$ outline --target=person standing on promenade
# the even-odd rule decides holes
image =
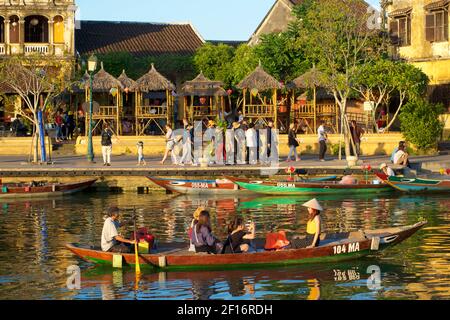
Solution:
[[[63,118],[62,118],[60,110],[59,109],[56,113],[55,117],[56,131],[56,141],[57,143],[62,142],[63,138],[63,134],[62,130],[63,124]]]
[[[183,137],[182,144],[182,156],[179,162],[179,165],[183,166],[187,164],[192,165],[192,141],[191,132],[192,126],[189,125],[186,120],[186,123],[184,123]]]
[[[110,128],[109,124],[105,122],[103,125],[103,129],[101,135],[101,139],[102,151],[104,166],[111,166],[112,141],[113,132]]]
[[[325,127],[325,122],[326,121],[322,120],[320,121],[320,125],[318,129],[319,149],[319,160],[322,162],[326,161],[325,160],[325,156],[327,149],[327,140],[328,138]]]
[[[167,132],[166,133],[166,148],[164,156],[160,164],[164,164],[170,152],[171,153],[172,153],[175,146],[175,140],[172,128],[169,124],[166,124],[165,128]],[[172,154],[172,161],[173,159],[174,158]]]
[[[141,141],[139,141],[136,146],[137,146],[138,158],[138,166],[142,165],[146,166],[146,162],[144,158],[144,150],[143,152],[144,147],[144,143]]]
[[[288,134],[288,144],[290,149],[288,157],[286,161],[286,162],[290,162],[291,160],[291,156],[295,156],[295,160],[296,162],[301,161],[300,157],[297,152],[297,147],[299,147],[299,143],[297,138],[297,134],[296,132],[297,128],[295,123],[291,123],[290,126]]]
[[[256,131],[254,127],[254,123],[250,123],[249,126],[248,130],[245,132],[247,149],[248,149],[248,163],[252,165],[257,164],[257,159],[256,155],[257,151],[257,136]]]
[[[354,119],[353,121],[352,119],[350,128],[351,136],[355,145],[356,151],[356,156],[360,156],[361,154],[360,143],[361,145],[361,139],[363,135],[365,132],[357,123]],[[355,155],[354,153],[353,146],[351,149],[351,155]]]
[[[274,124],[273,120],[269,120],[266,129],[266,137],[267,155],[267,159],[270,159],[272,152],[271,154],[272,149],[271,151],[273,140],[273,136]]]

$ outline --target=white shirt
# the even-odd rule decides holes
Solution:
[[[167,141],[174,140],[173,133],[174,132],[170,129],[169,129],[166,134],[166,139]]]
[[[106,252],[112,248],[114,246],[115,242],[115,237],[119,235],[115,224],[111,217],[110,217],[105,220],[104,225],[102,231],[101,242],[101,246],[103,251]]]
[[[405,153],[404,151],[400,150],[398,150],[396,154],[394,156],[394,164],[398,164],[398,163],[400,159]]]
[[[319,141],[325,141],[327,140],[325,136],[326,132],[324,127],[322,124],[318,129],[318,137]]]
[[[258,147],[257,146],[257,137],[256,130],[254,129],[248,129],[245,133],[246,139],[246,143],[247,147],[254,148]]]
[[[392,168],[388,167],[386,168],[387,172],[387,175],[390,177],[395,176],[395,173]]]

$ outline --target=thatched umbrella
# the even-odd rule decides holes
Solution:
[[[277,90],[282,90],[285,86],[264,70],[260,60],[259,64],[254,71],[240,82],[237,86],[238,88],[243,90],[243,112],[244,118],[248,113],[250,117],[266,120],[273,117],[276,128],[278,126],[277,97]],[[253,90],[259,91],[272,91],[272,99],[270,110],[267,106],[265,99],[264,100],[263,105],[257,105],[256,107],[252,107],[252,102]],[[247,110],[247,99],[246,101],[247,91],[250,91],[250,103],[249,110]]]
[[[176,89],[175,85],[158,72],[155,68],[152,62],[150,71],[136,81],[134,86],[130,88],[135,91],[137,90],[141,92],[160,91],[165,91],[167,90],[172,91]]]
[[[104,67],[102,62],[101,67],[101,69],[94,75],[93,80],[93,91],[107,92],[111,90],[113,88],[115,88],[119,90],[123,90],[125,88],[124,87],[120,81],[104,70]]]
[[[128,77],[124,69],[122,73],[117,79],[118,80],[119,80],[124,88],[124,90],[125,92],[130,91],[134,91],[132,88],[136,85],[136,81]]]
[[[220,81],[213,81],[204,76],[202,71],[196,78],[190,81],[185,82],[182,89],[184,96],[210,96],[208,97],[217,96],[228,96],[227,92],[223,88],[224,84]]]

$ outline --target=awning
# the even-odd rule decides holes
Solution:
[[[389,17],[395,17],[408,15],[412,10],[412,7],[405,7],[407,8],[398,9],[393,11],[389,13]]]
[[[429,11],[433,10],[442,9],[447,6],[450,2],[450,0],[438,0],[440,1],[436,1],[429,4],[424,7],[426,11],[427,10]]]

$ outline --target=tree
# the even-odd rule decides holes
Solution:
[[[194,57],[194,63],[198,71],[202,71],[205,76],[213,80],[220,80],[227,86],[231,86],[233,78],[232,73],[232,62],[234,57],[235,49],[229,45],[223,44],[213,45],[215,44],[207,43],[198,49]]]
[[[444,125],[439,119],[439,117],[445,110],[442,104],[432,104],[421,98],[411,100],[405,104],[403,112],[400,115],[401,125],[401,129],[406,139],[422,150],[426,150],[435,147],[439,138],[441,137],[443,131]]]
[[[341,117],[341,126],[344,137],[346,155],[350,155],[350,147],[351,141],[349,133],[349,127],[346,115],[347,111],[347,102],[356,84],[358,68],[380,57],[384,51],[383,38],[376,30],[371,30],[366,26],[369,19],[366,5],[363,1],[357,0],[336,1],[332,0],[306,1],[304,6],[300,5],[294,12],[297,20],[291,25],[290,32],[297,32],[299,36],[297,41],[299,46],[303,46],[306,58],[315,63],[320,70],[325,74],[326,80],[323,85],[331,91],[340,109]]]
[[[259,61],[258,57],[255,52],[254,47],[249,46],[246,44],[242,44],[236,49],[232,64],[232,86],[235,86],[258,66],[258,61]]]
[[[18,111],[22,116],[30,121],[34,125],[32,146],[33,152],[33,162],[38,163],[39,141],[37,137],[45,135],[38,124],[38,111],[44,112],[56,98],[73,84],[70,82],[71,62],[67,61],[59,60],[49,57],[44,60],[40,55],[35,56],[19,57],[14,57],[4,60],[0,66],[0,78],[3,85],[22,99],[23,103]]]

